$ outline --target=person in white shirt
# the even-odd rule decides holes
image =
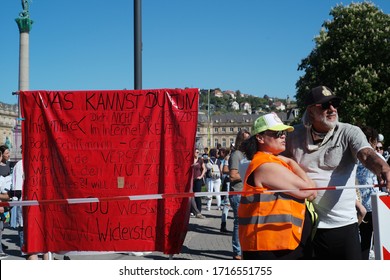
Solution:
[[[317,187],[338,186],[355,186],[357,159],[381,179],[379,184],[386,184],[387,191],[390,191],[390,167],[376,153],[369,143],[360,128],[346,123],[338,122],[338,109],[341,99],[333,94],[329,87],[319,86],[312,89],[308,94],[306,100],[306,110],[302,119],[302,124],[295,126],[295,130],[287,138],[286,156],[293,158],[302,167],[309,177],[316,183]],[[319,222],[313,242],[316,259],[361,259],[361,255],[356,207],[357,195],[354,188],[339,190],[319,190],[317,198],[313,202],[319,217]]]

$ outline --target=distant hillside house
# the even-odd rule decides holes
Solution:
[[[230,90],[227,90],[223,92],[225,94],[230,96],[230,98],[233,98],[231,99],[236,100],[236,93],[235,92]]]
[[[237,101],[233,101],[231,104],[232,109],[236,111],[240,110],[240,107],[238,102]]]
[[[241,106],[242,110],[248,112],[250,114],[252,113],[251,104],[247,102],[245,102],[241,104]]]
[[[278,101],[274,103],[274,105],[276,109],[276,110],[283,111],[287,108],[286,107],[281,101]]]
[[[215,98],[216,97],[222,98],[223,96],[223,95],[222,91],[221,91],[217,89],[215,90],[214,91]]]

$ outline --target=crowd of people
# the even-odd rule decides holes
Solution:
[[[21,200],[23,183],[24,177],[23,164],[22,160],[15,162],[10,161],[11,153],[9,148],[10,144],[6,142],[6,144],[0,146],[0,201]],[[22,248],[24,241],[23,221],[22,206],[15,206],[10,208],[6,207],[0,207],[0,242],[2,239],[2,235],[5,225],[16,230],[18,232],[20,253],[26,260],[38,260],[40,254],[42,258],[48,261],[49,257],[48,253],[39,254],[25,254],[22,252]],[[3,251],[9,248],[2,242],[1,241],[0,253],[0,259],[4,259],[9,256]]]
[[[7,145],[1,145],[0,148],[0,190],[1,188],[0,195],[0,201],[6,201],[10,199],[8,192],[11,187],[11,164],[9,160],[10,158],[10,151]],[[9,215],[10,217],[9,209],[5,207],[0,207],[0,241],[2,241],[3,232],[5,223],[9,222]],[[4,249],[7,249],[7,246],[1,242],[0,251],[0,259],[3,259],[7,257],[7,255],[4,251]]]

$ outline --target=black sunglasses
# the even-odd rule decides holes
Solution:
[[[378,146],[377,145],[376,150],[383,150],[383,146]]]
[[[272,131],[269,130],[265,131],[265,134],[271,137],[275,138],[279,138],[283,136],[287,135],[287,131],[283,130],[284,131]]]
[[[322,109],[325,110],[329,109],[331,105],[336,109],[340,106],[341,100],[339,99],[334,99],[330,100],[324,103],[320,104],[315,104],[315,106],[319,107],[320,105]]]

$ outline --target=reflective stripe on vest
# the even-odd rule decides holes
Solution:
[[[298,218],[291,215],[269,215],[267,216],[253,216],[245,218],[239,218],[239,224],[242,225],[257,224],[257,225],[273,223],[287,223],[291,222],[295,226],[299,227],[303,224],[303,219]]]

